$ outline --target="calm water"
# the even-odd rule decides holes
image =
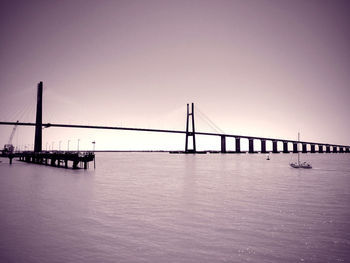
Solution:
[[[75,171],[16,162],[11,167],[5,158],[0,165],[0,262],[350,262],[350,154],[314,154],[303,158],[311,161],[315,169],[309,170],[299,170],[288,167],[292,155],[274,154],[267,162],[264,155],[222,155],[218,154],[196,155],[173,155],[165,153],[109,153],[97,155],[97,169]]]

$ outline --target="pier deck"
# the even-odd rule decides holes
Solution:
[[[52,152],[44,151],[40,152],[26,151],[22,151],[24,152],[4,153],[1,154],[0,157],[9,158],[10,165],[12,162],[12,158],[19,158],[19,161],[44,165],[49,165],[55,167],[60,167],[69,168],[69,162],[71,162],[71,167],[74,169],[82,168],[87,169],[89,162],[94,161],[95,155],[93,152],[75,152],[67,151],[69,152],[57,151],[50,151]]]

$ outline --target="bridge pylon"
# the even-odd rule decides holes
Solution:
[[[36,117],[35,132],[34,151],[35,152],[41,152],[42,150],[42,102],[43,86],[43,82],[39,82],[38,84],[37,97],[37,102]]]
[[[194,112],[194,103],[191,103],[191,113],[189,110],[189,104],[187,104],[187,113],[186,130],[186,134],[185,151],[187,153],[196,153],[195,131]],[[189,137],[192,137],[192,147],[190,150],[189,145]],[[192,130],[193,131],[189,131],[190,126],[191,126]],[[192,125],[190,125],[190,118],[191,118],[191,123]]]

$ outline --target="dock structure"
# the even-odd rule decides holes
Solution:
[[[0,155],[0,157],[8,158],[11,165],[13,158],[18,158],[18,160],[24,162],[51,166],[56,167],[60,167],[67,168],[71,167],[74,169],[82,168],[87,169],[89,162],[94,161],[95,155],[93,152],[68,152],[56,151],[50,152],[44,151],[40,152],[28,151],[22,152],[16,152],[8,154],[4,154]]]
[[[68,168],[70,162],[72,168],[75,169],[82,168],[87,169],[90,162],[95,160],[95,156],[94,152],[84,152],[80,151],[76,152],[70,151],[42,151],[42,109],[43,83],[39,81],[37,92],[37,102],[36,117],[35,130],[34,147],[34,151],[23,151],[19,152],[7,151],[1,151],[0,156],[1,157],[9,158],[9,162],[11,165],[14,158],[19,158],[19,161],[44,165],[49,165],[55,167],[61,167]]]

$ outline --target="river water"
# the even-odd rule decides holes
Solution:
[[[161,153],[98,153],[96,163],[96,169],[78,170],[49,167],[15,161],[11,167],[6,159],[1,159],[0,168],[0,262],[179,262],[350,262],[350,154],[310,154],[301,156],[313,164],[314,169],[304,170],[290,168],[288,164],[295,156],[282,154],[273,154],[270,161],[265,160],[265,155],[225,154],[188,155]]]

